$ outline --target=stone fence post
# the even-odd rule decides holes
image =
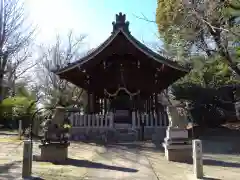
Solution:
[[[22,120],[19,120],[18,134],[19,138],[20,139],[21,139],[22,133]]]
[[[32,168],[32,152],[31,141],[29,140],[25,140],[24,142],[23,153],[23,157],[22,172],[22,178],[27,178],[31,176]]]
[[[193,140],[193,164],[194,174],[196,178],[203,178],[203,166],[202,151],[202,144],[201,140]]]

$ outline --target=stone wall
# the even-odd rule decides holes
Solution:
[[[120,140],[121,142],[121,136],[122,134],[117,130],[119,129],[111,128],[72,128],[70,133],[71,135],[71,140],[101,140],[101,139],[103,135],[107,136],[108,140],[111,141],[116,141]],[[163,142],[166,135],[166,127],[145,127],[144,132],[144,140],[151,140],[155,142],[159,143]],[[133,130],[130,130],[132,134],[134,131],[136,138],[137,136],[136,140],[141,140],[141,136],[142,132],[141,133],[141,128],[137,128]],[[129,136],[130,139],[134,139],[133,138]],[[126,134],[128,130],[126,128]],[[126,140],[126,135],[125,137]]]
[[[82,140],[82,141],[87,140],[101,140],[102,136],[105,135],[110,136],[107,138],[111,139],[115,137],[113,137],[114,133],[114,129],[110,128],[71,128],[70,135],[71,133],[71,135],[70,139],[73,140],[77,141]]]

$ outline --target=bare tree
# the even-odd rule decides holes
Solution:
[[[39,70],[37,74],[38,79],[41,86],[41,91],[44,95],[44,98],[42,99],[42,103],[48,106],[55,107],[60,100],[67,106],[69,105],[82,103],[84,91],[81,89],[66,81],[61,79],[50,71],[54,68],[59,67],[64,67],[78,58],[80,54],[80,49],[83,43],[85,36],[74,37],[72,31],[70,31],[67,37],[67,43],[64,43],[58,35],[56,41],[56,42],[53,46],[49,47],[41,47],[40,57],[38,67]]]
[[[195,45],[206,53],[208,57],[210,57],[217,53],[223,58],[227,61],[232,70],[240,76],[240,70],[238,66],[237,58],[233,52],[235,47],[233,44],[238,41],[239,43],[240,37],[240,31],[239,24],[237,24],[236,19],[240,15],[235,16],[233,15],[226,16],[226,11],[227,11],[226,7],[235,9],[240,10],[240,6],[234,5],[233,1],[225,0],[218,0],[214,1],[206,0],[201,3],[197,1],[188,2],[184,0],[183,3],[185,10],[190,14],[188,19],[191,24],[194,24],[201,28],[198,33],[198,41]],[[240,3],[240,1],[236,0],[236,2]]]
[[[167,43],[168,47],[165,47],[169,53],[176,57],[179,53],[180,48],[180,59],[188,60],[187,62],[191,61],[192,57],[198,54],[205,55],[207,59],[209,59],[216,55],[218,55],[227,62],[230,67],[236,74],[240,75],[240,71],[238,63],[239,59],[235,54],[236,50],[233,44],[238,41],[239,43],[240,35],[239,21],[237,24],[237,19],[239,18],[240,6],[240,1],[238,0],[185,0],[169,2],[168,4],[163,4],[167,2],[167,0],[162,2],[161,0],[162,6],[157,11],[156,16],[162,18],[156,20],[161,33],[171,41]],[[148,19],[143,13],[141,16],[135,16],[138,18],[151,23],[156,23],[156,21]],[[158,16],[160,12],[161,16]]]
[[[3,83],[4,77],[8,71],[10,77],[15,73],[16,69],[20,67],[21,64],[26,61],[30,54],[27,50],[29,45],[32,41],[34,32],[31,28],[32,26],[27,27],[26,22],[25,24],[24,9],[23,4],[18,0],[0,0],[0,95],[1,93],[0,102],[1,102],[3,98],[3,89],[1,86]],[[22,69],[22,72],[27,71]],[[10,68],[12,72],[9,72]]]

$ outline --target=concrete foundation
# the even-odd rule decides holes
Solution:
[[[51,143],[50,144],[40,145],[39,148],[41,149],[41,153],[40,160],[43,161],[57,162],[61,162],[67,160],[68,156],[68,146],[71,144],[67,143],[69,144],[52,143]]]

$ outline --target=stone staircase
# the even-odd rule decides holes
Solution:
[[[132,142],[137,141],[137,131],[133,129],[127,124],[119,124],[115,126],[115,128],[116,138],[117,142]]]

